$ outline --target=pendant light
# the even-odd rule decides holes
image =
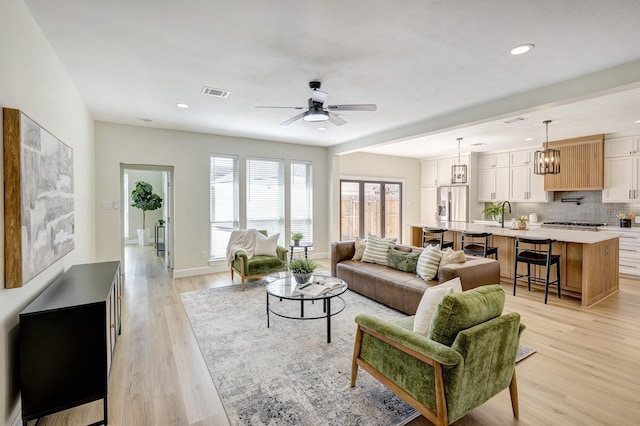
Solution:
[[[551,120],[547,120],[543,122],[546,126],[546,140],[543,151],[536,151],[534,158],[534,174],[540,175],[553,174],[560,174],[560,151],[556,149],[550,149],[548,146],[549,141],[548,132],[549,123],[551,123]]]
[[[458,159],[457,164],[453,165],[452,168],[451,183],[454,184],[467,183],[467,165],[461,164],[460,157],[460,143],[463,138],[457,138],[458,144]]]

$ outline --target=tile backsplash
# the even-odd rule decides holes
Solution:
[[[574,192],[553,192],[549,195],[554,199],[546,203],[512,203],[512,214],[505,213],[506,220],[508,220],[532,213],[537,213],[539,222],[551,221],[600,222],[615,226],[619,226],[619,220],[617,216],[619,213],[640,215],[640,204],[622,203],[602,203],[602,191],[576,191]],[[575,202],[562,202],[562,198],[574,199],[582,197],[578,206]],[[485,208],[491,204],[487,203]]]

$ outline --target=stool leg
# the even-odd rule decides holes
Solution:
[[[529,293],[531,290],[531,264],[529,263],[527,263],[527,273],[528,289]]]
[[[517,277],[517,257],[514,262],[514,269],[513,288],[513,296],[516,296]]]
[[[547,304],[548,294],[549,285],[550,275],[550,265],[547,265],[546,272],[545,290],[545,294],[544,303]]]
[[[559,300],[561,298],[561,294],[560,275],[560,264],[558,261],[556,264],[557,278],[558,296]]]

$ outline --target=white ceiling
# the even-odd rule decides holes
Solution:
[[[463,137],[462,150],[486,151],[538,144],[544,140],[544,119],[554,120],[549,129],[550,140],[604,133],[640,134],[640,64],[640,2],[635,0],[496,0],[479,2],[475,0],[322,0],[231,0],[137,0],[24,0],[96,120],[330,147],[336,152],[354,150],[419,158],[456,153],[457,137]],[[309,95],[308,80],[321,80],[328,104],[377,103],[377,112],[342,112],[346,126],[321,125],[298,121],[289,126],[278,125],[300,111],[284,109],[255,109],[258,105],[305,106]],[[231,91],[227,100],[200,94],[202,85]],[[536,44],[532,52],[519,56],[509,55],[510,49],[522,43]],[[503,121],[519,116],[527,119],[510,125]],[[191,105],[189,109],[177,109],[178,101]]]

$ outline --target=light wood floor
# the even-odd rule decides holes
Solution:
[[[518,311],[527,327],[520,342],[539,351],[517,366],[520,407],[520,420],[513,419],[507,390],[503,392],[454,424],[463,425],[640,425],[640,281],[621,278],[621,292],[590,309],[581,309],[577,300],[550,296],[548,305],[543,305],[543,294],[519,289],[517,297],[511,296],[511,287],[504,285],[507,294],[506,311]],[[180,293],[206,288],[230,285],[230,275],[226,273],[172,280],[161,258],[156,256],[153,247],[126,246],[123,330],[119,340],[110,380],[109,399],[109,425],[229,425],[224,409],[200,353],[179,297]],[[102,414],[102,402],[95,402],[44,418],[42,425],[83,425],[99,420]],[[413,426],[431,424],[422,417],[411,422]]]

